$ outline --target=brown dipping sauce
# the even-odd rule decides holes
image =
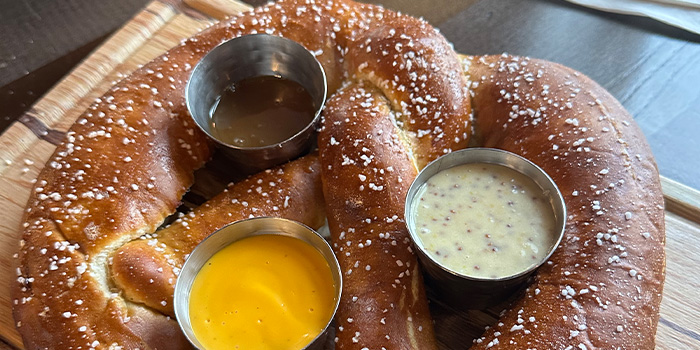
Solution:
[[[306,127],[313,120],[317,107],[314,103],[310,94],[298,83],[292,80],[276,76],[255,76],[237,82],[225,90],[212,108],[210,121],[210,129],[213,136],[221,141],[237,147],[260,147],[272,145],[288,139]]]

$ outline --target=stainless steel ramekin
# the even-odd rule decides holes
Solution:
[[[322,255],[330,267],[335,287],[336,302],[332,314],[322,332],[302,349],[307,350],[322,350],[329,334],[330,328],[339,304],[342,291],[342,277],[339,264],[330,246],[325,239],[312,229],[305,225],[288,219],[269,217],[259,217],[235,222],[226,226],[215,232],[203,241],[194,249],[185,262],[178,276],[174,293],[174,309],[177,320],[183,332],[191,343],[198,349],[205,350],[194,334],[189,317],[189,302],[191,289],[198,272],[214,254],[229,245],[244,238],[261,235],[281,235],[299,239],[316,248]]]
[[[194,68],[186,86],[185,97],[188,110],[198,127],[212,139],[237,166],[251,172],[265,169],[288,161],[309,150],[314,145],[316,129],[319,123],[321,111],[325,102],[327,91],[326,77],[322,66],[310,52],[301,45],[291,40],[267,34],[252,34],[235,38],[223,43],[212,50],[202,58]],[[235,146],[217,139],[210,130],[210,121],[212,108],[223,91],[229,86],[244,79],[257,76],[277,76],[297,82],[308,91],[317,107],[314,117],[310,123],[304,128],[286,140],[275,144],[259,147],[243,147]]]
[[[521,287],[537,268],[546,262],[553,253],[563,238],[566,221],[566,208],[564,200],[558,188],[552,179],[539,167],[521,156],[503,150],[487,148],[470,148],[453,152],[441,157],[427,165],[418,175],[409,189],[406,200],[405,211],[405,218],[410,234],[432,290],[439,299],[455,307],[465,309],[482,309],[505,300]],[[445,169],[468,163],[487,163],[505,166],[521,173],[533,180],[549,198],[556,222],[555,229],[556,238],[547,255],[537,264],[519,273],[510,276],[498,278],[483,278],[464,275],[445,266],[433,259],[426,251],[418,237],[413,212],[414,200],[419,190],[430,177]]]

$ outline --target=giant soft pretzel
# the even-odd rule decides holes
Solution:
[[[184,258],[197,242],[228,221],[257,215],[281,215],[317,226],[322,216],[321,177],[333,243],[344,273],[345,289],[337,317],[337,347],[359,349],[436,349],[420,273],[401,215],[406,191],[418,169],[437,156],[466,146],[474,118],[475,137],[484,145],[506,149],[524,155],[548,171],[564,193],[570,215],[563,244],[521,298],[476,344],[476,348],[539,349],[652,349],[663,282],[664,258],[663,208],[657,170],[640,130],[615,99],[580,73],[552,63],[509,56],[458,58],[441,36],[425,22],[376,7],[341,1],[284,1],[257,9],[219,24],[186,41],[116,85],[79,118],[40,175],[29,202],[18,264],[18,283],[13,285],[14,315],[27,349],[87,349],[91,348],[170,349],[189,347],[171,316],[172,285]],[[192,173],[210,157],[210,146],[190,120],[184,106],[183,88],[191,69],[206,52],[226,39],[259,31],[294,39],[315,53],[325,68],[331,91],[319,140],[321,163],[312,155],[237,184],[169,227],[152,234],[176,206],[193,179]]]

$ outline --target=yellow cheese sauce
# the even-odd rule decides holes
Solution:
[[[206,349],[301,349],[317,336],[324,328],[332,316],[335,304],[335,288],[330,267],[319,251],[304,241],[290,237],[278,235],[261,235],[247,238],[235,242],[219,251],[205,264],[196,277],[191,290],[189,311],[192,328],[197,339]]]
[[[555,242],[555,218],[548,198],[537,184],[527,176],[504,166],[492,164],[475,163],[456,166],[439,172],[433,176],[419,189],[413,208],[415,231],[426,253],[443,266],[467,276],[486,278],[497,278],[515,275],[541,262]]]

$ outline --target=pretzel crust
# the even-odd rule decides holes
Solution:
[[[524,156],[545,170],[557,184],[563,194],[569,214],[563,241],[548,263],[538,270],[534,282],[493,327],[475,343],[474,349],[567,349],[653,349],[663,287],[665,267],[665,229],[663,197],[655,161],[640,129],[619,102],[600,86],[579,72],[552,62],[506,55],[466,58],[464,62],[471,81],[472,102],[475,114],[475,128],[484,146],[501,148]]]
[[[663,201],[655,162],[637,125],[614,98],[585,76],[554,63],[509,56],[470,57],[461,63],[444,39],[427,23],[374,6],[345,1],[317,1],[289,0],[261,7],[211,27],[133,73],[95,102],[76,122],[44,168],[28,202],[17,266],[17,283],[12,285],[13,313],[27,349],[174,349],[190,347],[170,315],[171,281],[187,250],[224,222],[208,223],[206,216],[232,213],[242,201],[256,201],[261,213],[274,214],[290,198],[295,206],[285,214],[314,226],[324,212],[320,191],[322,181],[329,224],[346,281],[338,322],[338,348],[437,348],[419,271],[403,222],[403,197],[418,169],[437,156],[466,146],[472,127],[483,145],[517,152],[544,168],[561,188],[570,212],[565,240],[548,265],[538,271],[534,282],[497,325],[476,341],[475,348],[621,348],[652,349],[663,283],[664,261]],[[184,86],[191,69],[206,52],[227,39],[258,31],[295,39],[315,54],[326,70],[331,94],[320,139],[321,163],[312,156],[287,165],[281,173],[267,172],[219,196],[180,223],[149,237],[176,208],[193,179],[193,172],[210,158],[212,150],[204,135],[195,128],[184,107]],[[265,202],[251,186],[259,180],[284,183],[284,195]],[[164,267],[166,275],[153,273]]]
[[[340,264],[345,283],[344,294],[336,318],[338,326],[336,349],[384,348],[389,349],[437,349],[420,269],[403,218],[404,201],[409,187],[419,168],[441,155],[466,146],[470,128],[470,105],[466,93],[467,82],[463,75],[459,59],[442,36],[421,21],[387,12],[383,20],[390,23],[400,23],[402,30],[400,34],[390,27],[379,25],[369,27],[350,48],[346,60],[348,67],[358,67],[348,83],[328,101],[319,138],[319,150],[321,154],[323,187],[333,247]],[[401,51],[396,47],[408,47],[410,51]]]

